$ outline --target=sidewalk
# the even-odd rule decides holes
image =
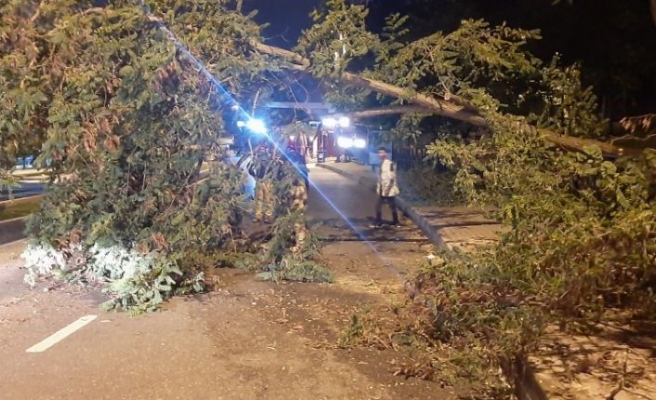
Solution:
[[[12,175],[17,178],[22,182],[40,183],[45,182],[49,179],[48,172],[47,170],[39,170],[32,168],[28,168],[26,169],[16,169],[12,171]]]
[[[485,218],[480,211],[465,207],[416,206],[404,200],[402,195],[396,200],[399,206],[420,228],[429,238],[432,242],[441,247],[468,249],[476,245],[491,243],[498,240],[499,232],[504,228],[495,222]],[[363,185],[375,190],[377,176],[368,166],[352,163],[326,163],[316,165],[328,169],[350,179],[359,181]]]

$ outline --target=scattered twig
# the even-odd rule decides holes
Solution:
[[[628,348],[625,352],[625,356],[622,368],[622,372],[620,378],[620,380],[618,386],[614,389],[613,390],[606,399],[607,400],[615,400],[616,396],[623,390],[625,390],[625,381],[627,372],[628,356],[629,351]]]

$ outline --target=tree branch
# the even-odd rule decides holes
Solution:
[[[253,48],[258,51],[265,54],[278,57],[285,59],[289,61],[294,64],[288,66],[292,69],[301,71],[305,71],[310,67],[311,62],[298,54],[288,50],[264,44],[260,42],[254,41],[249,42]]]
[[[434,114],[467,122],[476,126],[486,126],[487,124],[484,118],[474,111],[445,100],[431,97],[418,93],[410,93],[402,88],[384,82],[363,77],[354,73],[345,72],[342,76],[342,81],[350,84],[392,97],[406,99],[411,103],[427,108]]]
[[[452,101],[428,96],[420,93],[412,93],[400,87],[376,80],[368,78],[349,72],[344,72],[341,78],[343,82],[350,84],[392,97],[405,99],[411,103],[429,110],[434,114],[466,122],[476,126],[488,126],[487,122],[480,112]],[[574,151],[581,151],[587,146],[597,146],[605,156],[615,157],[626,155],[638,155],[641,150],[627,149],[617,147],[612,144],[594,140],[578,138],[562,135],[548,130],[538,129],[527,123],[521,123],[518,128],[536,132],[552,143]],[[252,41],[251,45],[258,51],[268,55],[285,59],[292,63],[290,68],[306,72],[311,64],[309,60],[293,52],[276,47]]]
[[[645,115],[626,117],[619,121],[619,126],[626,132],[630,134],[641,133],[647,134],[654,133],[651,131],[656,131],[656,114],[647,114]]]
[[[345,116],[354,119],[359,119],[372,118],[389,115],[402,114],[409,114],[413,113],[420,114],[433,114],[434,112],[424,107],[409,105],[393,105],[395,106],[379,107],[380,108],[365,109],[353,111],[329,114],[329,116],[334,115]]]

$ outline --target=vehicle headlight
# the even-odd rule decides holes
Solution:
[[[353,147],[353,139],[345,137],[338,137],[337,143],[339,147],[344,148],[349,148]]]
[[[346,117],[340,117],[338,121],[339,126],[343,128],[346,128],[350,126],[350,119]]]
[[[329,129],[333,128],[337,126],[338,122],[336,119],[328,117],[322,120],[322,125],[327,128]]]

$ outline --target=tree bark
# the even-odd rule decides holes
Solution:
[[[341,78],[343,82],[389,96],[404,99],[413,104],[429,110],[434,114],[466,122],[476,126],[488,126],[487,122],[481,114],[472,108],[443,99],[427,96],[423,94],[410,92],[400,87],[376,80],[368,78],[349,72],[344,72]],[[547,141],[570,150],[580,151],[589,146],[597,146],[606,157],[616,157],[626,155],[634,155],[641,154],[639,150],[621,148],[609,143],[588,139],[578,138],[562,135],[548,130],[538,129],[528,123],[520,123],[518,129],[534,131],[543,136]],[[310,61],[303,57],[291,51],[257,42],[251,43],[255,50],[268,55],[285,59],[292,63],[288,68],[306,72],[310,65]]]

